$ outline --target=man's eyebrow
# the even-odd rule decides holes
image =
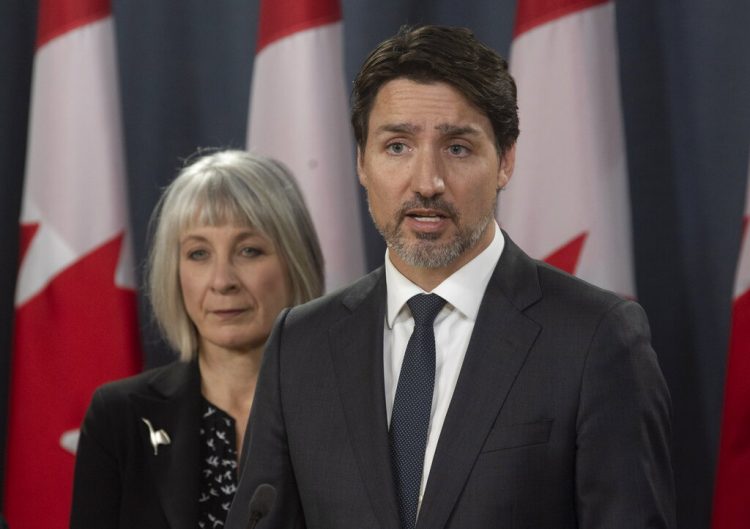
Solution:
[[[435,129],[445,135],[455,136],[466,135],[479,135],[481,130],[472,125],[456,125],[448,123],[443,123],[435,126]],[[388,132],[395,133],[414,134],[421,131],[421,127],[407,122],[401,123],[392,123],[381,125],[376,131],[376,133]]]
[[[471,125],[467,125],[461,126],[446,123],[435,126],[435,128],[445,135],[455,136],[466,135],[476,135],[480,134],[480,130],[475,127]]]
[[[379,126],[375,133],[387,132],[400,133],[404,133],[413,134],[419,131],[422,127],[406,122],[401,123],[390,123]]]

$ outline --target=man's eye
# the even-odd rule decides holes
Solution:
[[[406,150],[406,145],[403,143],[397,142],[396,142],[389,144],[387,147],[387,151],[391,153],[392,154],[401,154],[405,152]]]
[[[464,156],[468,154],[470,150],[466,146],[458,144],[450,145],[448,149],[450,154],[456,156]]]

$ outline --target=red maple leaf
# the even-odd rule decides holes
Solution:
[[[547,256],[544,261],[551,265],[561,269],[564,271],[574,275],[576,271],[580,257],[581,252],[588,235],[588,232],[585,231],[560,247]]]
[[[33,223],[31,224],[21,224],[19,242],[19,257],[18,262],[20,267],[24,259],[33,239],[37,232],[39,227],[39,223]]]
[[[5,504],[8,521],[24,521],[24,527],[51,528],[68,519],[74,458],[60,447],[60,437],[65,431],[78,429],[94,389],[103,382],[136,373],[142,369],[135,292],[115,285],[114,278],[123,240],[122,233],[61,271],[48,285],[16,310],[15,320],[10,403],[8,457]],[[33,235],[30,227],[26,227],[23,244],[26,249]],[[45,498],[43,510],[38,507],[38,498]]]

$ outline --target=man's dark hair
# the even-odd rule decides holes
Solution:
[[[366,143],[369,117],[378,91],[386,83],[399,77],[422,83],[445,82],[455,87],[490,120],[496,139],[497,150],[502,154],[514,144],[519,134],[516,92],[516,85],[508,70],[508,63],[501,56],[478,40],[471,31],[465,28],[427,25],[418,27],[403,26],[396,35],[384,41],[367,57],[355,79],[352,94],[352,112],[351,119],[357,144],[363,151]]]

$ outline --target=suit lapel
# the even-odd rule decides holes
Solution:
[[[139,415],[141,439],[146,447],[146,463],[150,468],[163,510],[170,526],[174,528],[193,527],[197,524],[197,509],[200,448],[199,444],[200,412],[200,376],[196,361],[191,363],[176,363],[160,373],[150,381],[148,394],[134,394],[132,398]],[[155,455],[149,436],[149,429],[140,417],[149,419],[155,431],[162,429],[170,436],[170,445],[159,445]]]
[[[329,332],[332,359],[340,391],[340,395],[355,456],[375,514],[384,529],[396,529],[399,523],[392,474],[386,419],[383,373],[383,331],[386,297],[384,274],[382,268],[365,278],[343,301],[350,314],[336,322]]]
[[[418,528],[440,528],[445,526],[486,439],[540,329],[538,325],[521,312],[541,296],[534,262],[517,248],[506,235],[506,246],[485,293],[457,383],[438,443],[418,521]]]

